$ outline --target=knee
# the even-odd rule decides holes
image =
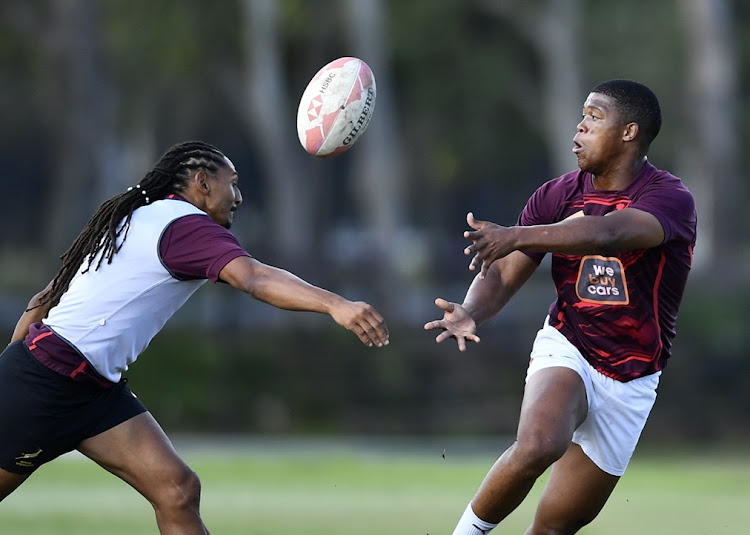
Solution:
[[[513,451],[513,455],[517,462],[523,466],[529,471],[539,475],[543,472],[563,455],[569,446],[569,443],[543,434],[536,434],[534,435],[521,438],[519,437],[514,445]]]
[[[173,509],[180,510],[188,509],[193,510],[198,510],[200,505],[201,485],[200,479],[196,473],[188,467],[184,466],[179,469],[174,471],[163,479],[153,504],[155,508],[163,510]]]

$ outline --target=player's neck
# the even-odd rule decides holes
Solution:
[[[605,191],[620,191],[626,189],[632,182],[641,170],[647,161],[646,155],[628,162],[623,162],[619,165],[613,166],[603,173],[596,175],[592,175],[592,185],[596,190]]]

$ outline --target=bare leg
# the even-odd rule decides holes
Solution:
[[[617,484],[619,477],[604,472],[591,461],[577,444],[571,444],[568,450],[559,461],[554,464],[540,500],[532,526],[527,530],[526,535],[572,535],[593,520],[601,510]]]
[[[498,523],[514,510],[525,498],[536,480],[548,467],[562,456],[568,448],[574,431],[587,415],[587,402],[583,381],[575,371],[564,367],[551,367],[539,371],[532,375],[526,385],[520,416],[517,438],[513,445],[498,459],[486,476],[472,502],[472,508],[478,517],[490,523]]]
[[[107,431],[83,441],[78,447],[79,451],[128,483],[147,499],[154,507],[157,524],[162,535],[207,535],[208,531],[201,519],[199,510],[200,500],[200,482],[197,476],[178,455],[168,438],[151,414],[147,411]]]
[[[15,474],[0,468],[0,502],[9,495],[29,477],[28,475]]]

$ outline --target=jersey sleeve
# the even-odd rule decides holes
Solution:
[[[162,263],[173,276],[181,280],[207,279],[217,283],[221,270],[232,260],[241,256],[252,256],[245,251],[231,232],[213,221],[209,216],[201,214],[193,214],[175,220],[166,228],[159,242],[159,252]]]
[[[556,211],[552,208],[555,204],[550,200],[554,198],[555,189],[552,182],[547,182],[540,187],[532,194],[518,218],[517,223],[518,226],[529,226],[547,224],[555,223]],[[538,264],[541,263],[546,253],[542,252],[535,252],[521,251]]]
[[[694,199],[690,191],[678,181],[677,185],[668,183],[656,184],[641,195],[629,206],[647,212],[655,216],[660,222],[663,228],[665,236],[664,241],[678,241],[692,244],[695,240],[696,216]]]

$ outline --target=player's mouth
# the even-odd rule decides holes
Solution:
[[[572,152],[576,154],[577,154],[583,151],[583,148],[581,144],[574,140],[573,145]]]

